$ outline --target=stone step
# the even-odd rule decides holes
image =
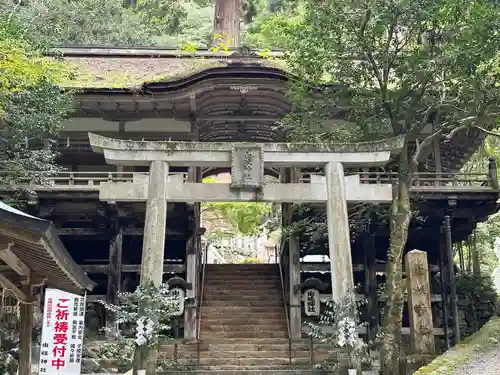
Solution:
[[[219,369],[205,369],[186,371],[179,371],[173,370],[166,372],[157,372],[157,375],[327,375],[338,375],[338,372],[327,372],[322,370],[304,369],[296,369],[295,365],[293,370],[286,367],[279,366],[269,367],[252,369],[251,367],[244,369],[238,367],[228,366],[221,369],[219,365]]]
[[[206,269],[215,270],[222,271],[220,270],[231,269],[257,269],[268,270],[279,269],[279,265],[278,264],[270,263],[256,263],[252,264],[208,264],[206,265]]]
[[[218,289],[214,288],[213,290],[209,290],[205,289],[203,299],[207,299],[217,297],[221,297],[225,299],[229,298],[233,298],[242,297],[244,298],[248,296],[252,298],[260,297],[264,298],[266,297],[283,298],[281,291],[272,290],[268,290],[250,289],[246,290],[234,289],[230,290],[226,289]]]
[[[210,338],[200,339],[200,345],[227,345],[248,344],[252,344],[261,345],[268,344],[277,345],[284,344],[288,345],[288,338],[282,338],[263,337],[259,338],[251,338],[251,342],[250,339],[240,338],[223,338],[225,339],[217,338]],[[302,339],[293,342],[292,344],[300,344],[307,343],[307,339]]]
[[[268,294],[259,293],[253,294],[237,294],[233,295],[227,294],[221,294],[215,295],[206,293],[204,296],[204,302],[213,301],[231,301],[235,303],[242,302],[265,301],[282,302],[283,299],[281,295],[272,293]]]
[[[213,277],[208,276],[205,278],[204,285],[207,286],[223,286],[233,288],[248,287],[253,286],[261,288],[267,287],[271,289],[275,287],[281,286],[281,281],[279,278],[269,277],[252,278],[245,276],[239,275],[239,277],[231,276],[232,277],[212,276]]]
[[[266,330],[262,329],[254,330],[242,330],[220,331],[205,331],[202,326],[200,334],[200,339],[202,340],[212,338],[245,338],[249,339],[260,338],[288,338],[288,333],[283,330],[280,331],[274,330],[268,327]]]
[[[257,268],[253,269],[249,268],[219,268],[221,269],[205,268],[205,275],[226,275],[234,277],[239,274],[243,275],[247,275],[255,277],[258,276],[267,277],[265,276],[281,277],[279,270],[280,269],[266,268],[261,269]]]
[[[225,306],[223,310],[219,306],[202,304],[200,311],[203,319],[209,316],[212,317],[236,317],[240,318],[249,317],[264,318],[272,316],[277,317],[282,317],[285,313],[285,307],[276,305],[256,305],[256,304],[241,306],[230,306],[232,305]]]
[[[216,279],[233,280],[250,280],[259,281],[257,280],[267,281],[271,280],[276,281],[281,281],[281,278],[279,274],[272,273],[266,272],[244,272],[236,270],[229,272],[205,272],[205,281],[210,280]]]
[[[240,367],[255,366],[283,366],[290,365],[289,357],[283,358],[275,358],[271,357],[267,358],[239,358],[235,357],[217,358],[200,358],[200,366],[236,366]],[[304,365],[309,363],[309,357],[305,358],[292,358],[292,364],[297,365]]]
[[[229,348],[224,349],[218,348],[217,349],[204,351],[200,351],[200,358],[212,358],[222,360],[220,359],[232,358],[249,359],[253,358],[257,359],[264,358],[273,358],[288,359],[289,355],[288,350],[270,351],[246,351],[236,350]],[[196,358],[198,352],[194,351],[178,350],[177,354],[177,358],[188,359]],[[292,352],[292,357],[295,358],[308,359],[310,355],[309,351],[304,350],[300,351],[296,350]],[[173,350],[169,348],[164,350],[160,348],[160,354],[165,357],[172,358],[174,354]]]
[[[201,354],[205,353],[234,352],[284,352],[288,353],[289,347],[288,343],[284,344],[268,343],[253,343],[254,339],[242,339],[245,343],[226,344],[222,343],[200,343],[199,348]],[[178,353],[182,352],[187,353],[197,353],[197,344],[178,344]],[[292,343],[291,348],[292,352],[309,352],[309,343]],[[174,345],[160,345],[160,352],[165,353],[174,353]],[[315,348],[320,349],[316,344]]]
[[[276,308],[276,310],[271,310],[276,312],[279,308],[284,314],[284,302],[280,301],[266,300],[250,300],[244,301],[240,300],[236,301],[228,300],[203,300],[202,307],[215,307],[227,309],[231,308],[235,309],[240,308],[264,309],[260,311],[272,308]]]
[[[258,276],[258,275],[267,276],[267,275],[280,277],[280,273],[278,268],[246,268],[236,267],[220,268],[216,269],[207,267],[205,270],[205,275],[209,274],[214,275],[214,274],[221,275],[227,275],[234,276],[236,272],[236,274],[240,274]]]
[[[252,292],[257,291],[261,293],[269,292],[273,293],[282,294],[281,289],[281,284],[278,283],[269,285],[269,283],[263,284],[258,284],[242,283],[236,284],[229,282],[223,284],[213,284],[209,283],[205,284],[204,288],[204,292],[218,293],[221,292],[231,293]]]
[[[266,277],[270,276],[279,278],[281,276],[278,269],[258,269],[238,268],[216,269],[207,268],[205,271],[205,275],[217,275],[228,276],[233,278],[237,275],[243,275],[255,278],[262,277]]]
[[[278,331],[286,331],[287,329],[286,321],[278,323],[274,325],[269,324],[249,325],[241,325],[233,324],[229,321],[222,322],[218,322],[215,324],[207,324],[202,321],[201,328],[201,333],[220,332],[236,332],[243,331],[257,334],[260,332],[273,330]]]
[[[231,327],[236,326],[252,325],[256,326],[265,325],[274,326],[278,326],[285,325],[286,328],[287,321],[285,317],[267,318],[255,317],[250,315],[248,318],[243,318],[231,316],[228,316],[224,318],[213,318],[210,316],[202,316],[202,322],[204,326],[209,326],[226,325]]]

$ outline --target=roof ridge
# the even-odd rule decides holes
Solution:
[[[273,50],[262,53],[258,50],[254,49],[230,49],[227,51],[213,51],[209,49],[200,49],[190,52],[185,52],[178,49],[153,47],[115,47],[93,46],[76,46],[72,47],[64,46],[55,46],[46,50],[45,54],[49,56],[56,55],[60,55],[68,57],[122,57],[131,58],[135,57],[166,58],[198,58],[202,57],[211,58],[237,58],[235,57],[260,59],[268,57],[279,58],[284,56],[284,52],[277,50]]]

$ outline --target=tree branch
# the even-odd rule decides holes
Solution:
[[[468,129],[474,127],[490,135],[496,136],[500,136],[500,134],[495,133],[488,130],[474,123],[474,121],[483,118],[500,117],[500,112],[495,112],[485,116],[469,116],[462,119],[457,122],[462,125],[455,128],[445,137],[445,141],[447,142],[451,141],[454,136],[459,132],[465,129]]]
[[[478,129],[487,134],[492,136],[499,137],[500,137],[500,133],[494,132],[488,130],[483,128],[483,127],[476,125],[473,126],[477,128],[478,128]]]
[[[418,164],[421,158],[432,144],[435,140],[439,139],[443,134],[445,129],[443,128],[430,135],[421,142],[420,145],[417,141],[417,146],[412,159],[412,168],[415,168]]]

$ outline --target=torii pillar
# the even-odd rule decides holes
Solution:
[[[359,176],[344,176],[344,167],[360,168],[386,165],[392,153],[399,152],[403,145],[403,137],[397,137],[381,141],[356,143],[341,143],[328,145],[273,143],[223,143],[155,141],[128,141],[108,138],[89,133],[90,143],[94,151],[102,152],[109,164],[119,165],[150,166],[149,182],[104,183],[100,189],[100,199],[106,201],[147,201],[146,227],[144,234],[143,261],[141,279],[149,278],[156,283],[161,282],[162,269],[158,265],[163,263],[163,245],[165,236],[166,202],[228,202],[232,201],[293,202],[326,202],[327,206],[329,245],[333,300],[338,301],[346,297],[354,298],[353,281],[347,202],[368,202],[379,203],[392,201],[392,186],[388,184],[362,184]],[[231,167],[232,184],[208,184],[174,181],[168,175],[168,166],[185,167]],[[271,183],[266,185],[263,181],[264,166],[277,168],[324,167],[325,177],[312,178],[310,184],[298,183]],[[298,328],[291,332],[291,339],[300,338],[301,333]],[[296,328],[301,326],[299,321],[290,325]],[[295,290],[296,285],[289,285],[289,291]]]

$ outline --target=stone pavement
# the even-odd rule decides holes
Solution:
[[[468,361],[459,368],[452,373],[452,375],[500,375],[500,347],[496,347],[484,353],[479,353],[475,355]]]

